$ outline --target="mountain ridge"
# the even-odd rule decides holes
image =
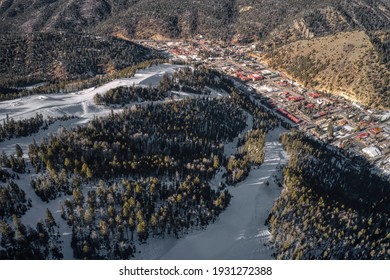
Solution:
[[[203,35],[205,38],[228,41],[233,39],[238,42],[255,44],[258,51],[269,52],[291,46],[303,40],[313,40],[350,32],[365,33],[358,38],[368,38],[372,47],[373,56],[380,66],[374,75],[380,78],[379,87],[370,85],[364,92],[371,92],[381,97],[375,101],[371,98],[358,98],[365,103],[381,103],[381,98],[389,99],[389,81],[384,74],[390,70],[390,0],[327,0],[323,1],[291,0],[284,1],[280,0],[212,0],[208,1],[174,0],[168,2],[163,0],[99,0],[95,1],[85,0],[78,1],[74,0],[36,0],[29,2],[22,0],[1,0],[0,5],[0,33],[19,34],[41,32],[46,33],[59,32],[112,36],[127,40],[136,39],[181,39],[192,38],[197,35]],[[347,90],[353,92],[346,95],[361,96],[355,89],[363,78],[359,77],[350,82],[354,84]],[[319,88],[326,90],[342,87],[342,83],[337,82],[331,86],[323,85]],[[327,74],[319,80],[334,79]],[[285,55],[284,60],[294,60],[289,55]],[[300,79],[289,71],[291,78]],[[346,56],[350,54],[342,49],[342,55]],[[363,56],[357,63],[361,64],[365,60]],[[346,70],[342,67],[336,71]]]
[[[60,1],[56,0],[36,0],[31,3],[24,0],[2,0],[0,4],[0,19],[2,23],[1,32],[11,31],[19,33],[61,31],[104,33],[112,33],[119,29],[123,29],[132,37],[151,37],[149,33],[142,34],[142,29],[150,28],[153,33],[173,38],[184,37],[200,33],[215,38],[229,38],[238,34],[259,39],[266,37],[272,37],[288,40],[323,35],[330,32],[350,31],[360,29],[369,31],[386,29],[390,28],[390,0],[367,0],[337,1],[331,0],[321,1],[291,0],[287,1],[273,0],[263,0],[259,1],[247,0],[227,0],[223,1],[211,0],[207,2],[185,0],[183,1],[175,0],[168,2],[161,0],[135,0],[131,1],[103,0],[94,1],[86,0],[79,1],[73,0]]]

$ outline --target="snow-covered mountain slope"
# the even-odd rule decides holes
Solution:
[[[151,240],[146,244],[138,247],[142,252],[135,257],[141,259],[271,259],[273,251],[267,244],[270,237],[269,229],[264,224],[275,200],[279,197],[281,189],[277,185],[275,178],[280,176],[279,167],[287,163],[288,157],[278,139],[283,129],[279,128],[272,131],[267,135],[265,149],[265,161],[259,169],[252,169],[248,178],[234,187],[228,188],[232,196],[230,205],[220,216],[216,222],[210,225],[203,231],[195,231],[180,239],[169,238],[164,240]]]

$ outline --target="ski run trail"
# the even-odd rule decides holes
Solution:
[[[273,204],[281,192],[281,188],[276,185],[275,178],[281,179],[280,167],[288,163],[288,156],[279,142],[279,135],[287,130],[280,128],[269,132],[266,138],[264,163],[257,169],[252,169],[247,179],[233,187],[229,187],[229,191],[233,196],[227,209],[221,213],[218,219],[204,230],[196,230],[178,239],[173,238],[159,239],[149,239],[146,244],[136,246],[142,252],[136,255],[136,259],[150,259],[209,260],[241,259],[245,260],[256,259],[273,259],[273,250],[269,243],[270,233],[264,223],[268,216]]]

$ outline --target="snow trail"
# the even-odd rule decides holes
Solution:
[[[279,197],[281,190],[274,181],[275,176],[280,177],[279,166],[288,163],[288,156],[278,141],[279,135],[286,130],[279,128],[267,134],[265,148],[265,162],[257,169],[252,169],[247,179],[229,190],[233,197],[229,206],[219,217],[215,223],[210,225],[203,231],[195,231],[178,240],[172,239],[151,241],[147,244],[136,247],[142,251],[135,257],[141,259],[199,259],[203,260],[212,259],[272,259],[273,248],[264,244],[269,242],[270,233],[264,223],[275,200]],[[265,184],[268,180],[269,185]]]
[[[135,76],[130,78],[122,78],[111,81],[101,86],[87,89],[70,93],[61,93],[42,95],[33,95],[14,100],[4,101],[0,102],[0,122],[8,116],[17,120],[35,117],[37,112],[41,113],[45,118],[49,116],[54,117],[60,117],[65,114],[70,115],[75,115],[89,120],[96,116],[104,116],[109,114],[111,108],[99,105],[95,105],[93,99],[97,93],[104,94],[111,89],[122,87],[129,87],[134,85],[147,87],[148,86],[157,86],[165,74],[171,74],[184,66],[180,65],[160,64],[141,70],[139,70]]]

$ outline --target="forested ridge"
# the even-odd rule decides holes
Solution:
[[[15,84],[22,83],[31,84],[44,81],[61,80],[67,80],[89,78],[99,74],[105,74],[110,71],[121,70],[152,57],[152,53],[147,49],[139,45],[123,40],[111,37],[100,37],[91,35],[58,33],[34,33],[29,35],[17,36],[9,34],[4,34],[0,36],[0,52],[1,56],[0,63],[1,84]]]
[[[287,41],[333,33],[362,29],[369,31],[389,28],[389,1],[377,0],[369,0],[337,1],[331,0],[321,1],[293,0],[283,1],[263,0],[259,1],[249,0],[200,1],[182,0],[165,1],[161,0],[122,1],[102,0],[91,2],[85,0],[81,1],[70,0],[62,1],[52,1],[36,0],[29,4],[24,0],[5,0],[0,7],[0,17],[4,20],[0,32],[8,31],[12,27],[19,33],[28,33],[40,31],[48,31],[87,32],[97,34],[112,34],[132,38],[150,38],[156,35],[166,38],[181,38],[190,37],[197,34],[203,34],[216,39],[228,39],[238,34],[250,40],[256,39],[261,40],[272,38],[272,41],[282,43]]]
[[[372,170],[366,159],[361,157],[349,158],[345,156],[342,150],[329,146],[322,142],[313,140],[307,137],[302,133],[294,130],[291,135],[286,134],[282,136],[281,141],[286,148],[286,150],[291,156],[289,164],[294,170],[297,170],[308,185],[315,186],[318,191],[328,192],[332,192],[332,196],[352,206],[358,206],[377,211],[390,211],[389,204],[390,195],[389,182],[386,177],[375,174]],[[318,174],[325,174],[328,176],[318,176]]]
[[[281,196],[274,205],[268,220],[271,229],[272,239],[276,248],[275,256],[279,259],[388,259],[389,253],[389,182],[382,178],[370,172],[368,168],[362,168],[354,169],[353,164],[325,146],[307,138],[298,132],[294,131],[290,134],[282,135],[281,140],[290,155],[290,161],[284,172],[284,181],[285,187]]]

